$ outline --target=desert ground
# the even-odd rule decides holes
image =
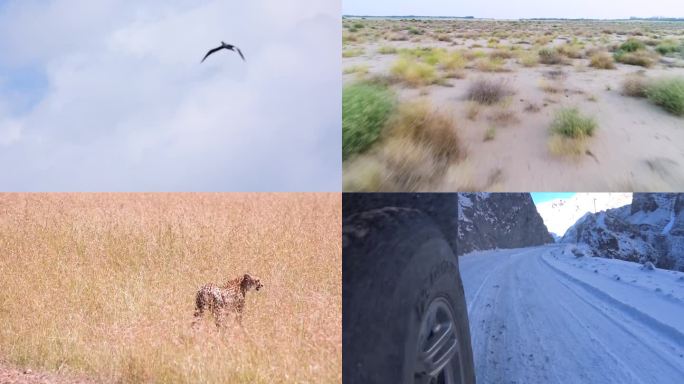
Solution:
[[[341,383],[341,194],[0,194],[0,377],[0,381],[23,383],[51,382],[66,383],[172,383]],[[221,283],[245,273],[257,275],[265,286],[259,291],[248,291],[242,328],[232,318],[219,330],[209,317],[195,330],[192,326],[196,289],[208,282]]]
[[[577,191],[625,191],[682,190],[684,183],[684,22],[591,21],[400,20],[347,18],[343,20],[343,131],[344,191],[530,191],[572,190]]]

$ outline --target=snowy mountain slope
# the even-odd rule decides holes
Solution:
[[[649,261],[662,268],[678,270],[684,270],[684,194],[674,194],[634,193],[633,204],[620,208],[612,209],[594,214],[588,213],[575,223],[566,233],[561,242],[566,243],[581,243],[590,246],[596,254],[605,257],[643,263]]]
[[[561,237],[565,234],[566,230],[574,224],[583,216],[589,212],[594,213],[631,204],[632,200],[632,193],[579,193],[568,199],[559,199],[537,204],[537,210],[542,217],[549,231]]]
[[[604,383],[608,384],[639,383],[679,383],[684,375],[684,273],[664,270],[643,270],[639,264],[603,258],[576,257],[567,248],[575,245],[549,245],[530,248],[476,252],[460,257],[460,269],[467,300],[477,379],[478,383]]]
[[[543,221],[537,212],[529,193],[458,193],[458,231],[457,254],[462,254],[475,250],[499,248],[513,248],[550,243],[554,241],[544,225]]]

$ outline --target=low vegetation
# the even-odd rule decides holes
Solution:
[[[672,114],[679,116],[684,116],[684,78],[668,78],[655,81],[649,86],[647,88],[645,93],[648,100],[660,106]]]
[[[645,76],[639,75],[631,75],[626,77],[622,84],[622,94],[626,96],[635,97],[646,97],[646,91],[649,85],[649,80]]]
[[[584,116],[575,108],[564,108],[557,112],[551,125],[551,132],[572,139],[583,139],[592,136],[597,128],[597,123],[593,118]]]
[[[390,71],[393,76],[411,86],[421,86],[433,84],[437,81],[437,74],[433,65],[408,57],[401,57],[392,66]]]
[[[382,139],[373,150],[345,164],[343,187],[345,191],[385,191],[389,192],[434,190],[434,186],[438,183],[450,167],[464,156],[455,123],[450,116],[436,110],[427,102],[421,101],[401,105],[384,130]]]
[[[563,57],[556,49],[550,48],[541,48],[538,52],[539,62],[543,64],[552,65],[563,64],[565,61]]]
[[[612,56],[605,52],[598,52],[593,54],[590,58],[590,66],[599,69],[614,69],[615,67],[614,60]]]
[[[359,48],[351,48],[349,49],[343,50],[342,54],[343,58],[347,58],[360,56],[364,54],[364,50]]]
[[[380,85],[363,82],[343,87],[343,117],[342,130],[343,146],[342,151],[344,159],[368,149],[378,138],[394,107],[394,95],[387,87]]]
[[[495,104],[514,94],[514,92],[505,80],[497,80],[480,78],[474,81],[470,86],[467,92],[467,99],[481,104],[488,105]]]
[[[652,67],[656,63],[656,58],[652,53],[645,50],[632,51],[628,51],[618,50],[614,55],[614,59],[618,62],[625,64],[645,67],[648,68]]]

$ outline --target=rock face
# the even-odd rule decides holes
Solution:
[[[684,194],[648,193],[635,193],[631,205],[594,214],[588,213],[566,232],[561,242],[586,244],[591,248],[595,256],[619,259],[642,263],[652,262],[659,268],[684,271]]]
[[[569,228],[588,212],[593,213],[621,207],[628,205],[632,202],[632,193],[579,193],[569,198],[562,199],[558,199],[537,204],[537,210],[542,217],[547,228],[551,233],[562,237]]]
[[[477,250],[484,250],[498,248],[516,248],[546,244],[554,242],[535,206],[529,193],[459,193],[458,216],[458,237],[457,254],[460,255]]]

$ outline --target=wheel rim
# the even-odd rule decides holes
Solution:
[[[461,357],[455,317],[448,302],[443,298],[437,298],[431,302],[421,321],[420,329],[418,337],[417,349],[414,377],[415,384],[459,384],[463,382],[461,366]]]

